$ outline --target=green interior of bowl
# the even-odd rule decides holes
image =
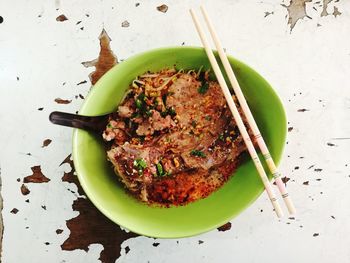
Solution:
[[[230,180],[220,189],[207,198],[182,207],[164,208],[147,206],[130,196],[119,182],[107,159],[102,139],[95,135],[82,130],[75,130],[73,137],[73,158],[79,180],[86,194],[98,209],[114,222],[134,232],[148,236],[164,238],[176,238],[194,235],[219,227],[237,215],[257,198],[263,191],[263,186],[253,164],[249,159],[241,165]],[[201,67],[211,68],[204,49],[195,47],[172,47],[153,50],[135,56],[117,65],[104,75],[93,88],[80,111],[80,114],[93,116],[110,112],[116,109],[131,81],[137,76],[147,71],[156,71],[166,67],[171,67],[175,66],[179,69],[197,69]],[[274,159],[279,162],[285,141],[286,133],[286,120],[283,107],[278,97],[269,84],[255,71],[240,61],[230,57],[230,62],[234,68],[239,82]]]

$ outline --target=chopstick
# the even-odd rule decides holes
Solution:
[[[269,169],[273,176],[280,193],[290,214],[294,214],[296,211],[292,201],[288,193],[284,184],[281,179],[281,174],[278,170],[273,159],[263,138],[256,123],[248,105],[231,66],[226,55],[219,39],[212,23],[204,6],[201,6],[201,11],[203,15],[219,55],[236,96],[241,106],[242,110],[253,133],[255,139],[261,151]]]
[[[270,200],[277,216],[282,218],[283,214],[280,206],[278,201],[276,198],[275,193],[266,174],[252,142],[246,129],[241,117],[235,104],[232,98],[228,87],[225,81],[222,73],[211,49],[207,39],[199,22],[197,16],[191,8],[190,12],[196,28],[204,47],[214,72],[222,90],[229,107],[247,148],[261,179]]]

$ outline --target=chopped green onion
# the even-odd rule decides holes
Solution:
[[[146,98],[145,93],[142,93],[138,95],[137,99],[142,100],[140,101],[145,101]]]
[[[146,112],[145,113],[147,117],[151,117],[152,116],[152,112],[150,110],[146,110]]]
[[[202,85],[198,88],[198,92],[201,94],[205,94],[207,91],[209,87],[209,84],[206,82],[203,83],[202,81]]]
[[[193,156],[200,157],[202,158],[205,158],[206,156],[202,151],[198,150],[193,150],[189,153]]]
[[[143,172],[143,171],[146,167],[147,169],[147,163],[144,159],[140,158],[141,159],[135,159],[133,163],[135,167],[136,167],[138,171],[142,176]]]
[[[157,172],[159,176],[164,176],[164,171],[161,163],[159,161],[156,165]]]
[[[135,118],[140,117],[140,116],[138,112],[134,112],[133,114],[132,112],[131,119]]]
[[[223,141],[224,141],[224,136],[222,132],[219,136],[219,139]]]
[[[169,107],[171,108],[168,108],[169,115],[174,116],[176,115],[175,109],[173,107]]]
[[[143,104],[141,100],[140,99],[136,99],[135,103],[137,108],[141,110],[143,108]]]
[[[211,116],[207,115],[209,116],[205,116],[205,118],[208,122],[209,121],[212,119]]]

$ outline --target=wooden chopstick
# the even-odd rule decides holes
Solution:
[[[240,115],[234,102],[232,98],[228,87],[220,70],[219,66],[211,49],[207,39],[199,22],[197,16],[191,8],[190,12],[192,16],[193,20],[210,62],[224,95],[236,123],[242,136],[249,153],[253,161],[263,183],[266,191],[271,202],[278,217],[282,217],[283,213],[276,197],[273,189],[262,165],[252,142],[247,131]]]
[[[292,201],[288,193],[284,184],[281,179],[281,174],[278,170],[265,142],[261,134],[252,114],[237,80],[233,70],[230,64],[219,39],[212,23],[204,6],[201,6],[201,10],[207,25],[224,67],[233,89],[238,100],[249,125],[253,133],[254,137],[257,142],[260,149],[267,164],[269,169],[273,176],[280,193],[290,214],[294,214],[296,211]]]

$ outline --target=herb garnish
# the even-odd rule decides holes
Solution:
[[[146,97],[144,93],[142,93],[138,95],[135,100],[135,104],[137,109],[139,109],[140,112],[144,112],[146,108],[146,102],[145,104]]]
[[[172,117],[176,115],[175,109],[172,107],[168,107],[165,111],[161,112],[161,116],[164,117],[166,117],[168,115],[172,116]]]
[[[198,92],[201,94],[205,94],[207,91],[209,87],[209,84],[206,82],[202,82],[200,87],[198,88]]]
[[[200,157],[202,158],[205,158],[206,156],[202,151],[198,150],[193,150],[189,153],[193,156]]]
[[[169,107],[167,110],[169,114],[169,115],[174,116],[176,115],[175,109],[173,107]]]
[[[133,163],[134,165],[137,169],[140,175],[144,174],[143,173],[143,171],[146,167],[147,169],[147,163],[144,159],[140,158],[141,159],[135,159]]]
[[[140,99],[136,99],[135,103],[137,108],[140,110],[142,110],[143,103],[142,102]]]
[[[160,176],[164,176],[164,172],[162,164],[159,162],[156,164],[157,174]]]

